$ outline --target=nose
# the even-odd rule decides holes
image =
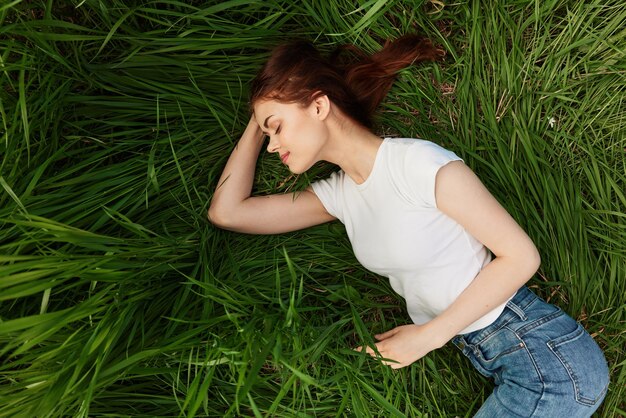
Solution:
[[[274,137],[270,136],[269,135],[269,140],[267,148],[267,151],[271,153],[278,152],[280,145],[276,139]]]

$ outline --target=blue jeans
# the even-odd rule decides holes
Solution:
[[[589,334],[574,320],[557,307],[542,300],[526,287],[521,287],[496,321],[483,329],[454,337],[452,341],[484,376],[494,378],[496,387],[474,417],[544,417],[548,418],[563,417],[569,418],[588,417],[598,408],[606,394],[609,380],[607,363],[601,350]]]

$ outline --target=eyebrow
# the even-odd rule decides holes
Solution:
[[[264,121],[263,126],[267,129],[269,129],[268,124],[268,119],[275,115],[271,115],[267,117]]]

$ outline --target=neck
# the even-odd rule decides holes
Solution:
[[[343,115],[335,115],[329,122],[329,137],[321,159],[338,165],[355,183],[360,184],[364,182],[371,174],[379,147],[383,140],[365,128]]]

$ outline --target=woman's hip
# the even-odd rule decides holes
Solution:
[[[512,416],[545,416],[558,411],[560,416],[570,410],[570,416],[588,416],[595,410],[605,396],[608,383],[608,369],[602,352],[590,335],[574,320],[557,307],[546,302],[524,287],[514,296],[496,321],[483,329],[455,337],[452,342],[465,354],[480,373],[495,380],[496,388],[492,397],[498,397],[497,401],[508,409]]]

